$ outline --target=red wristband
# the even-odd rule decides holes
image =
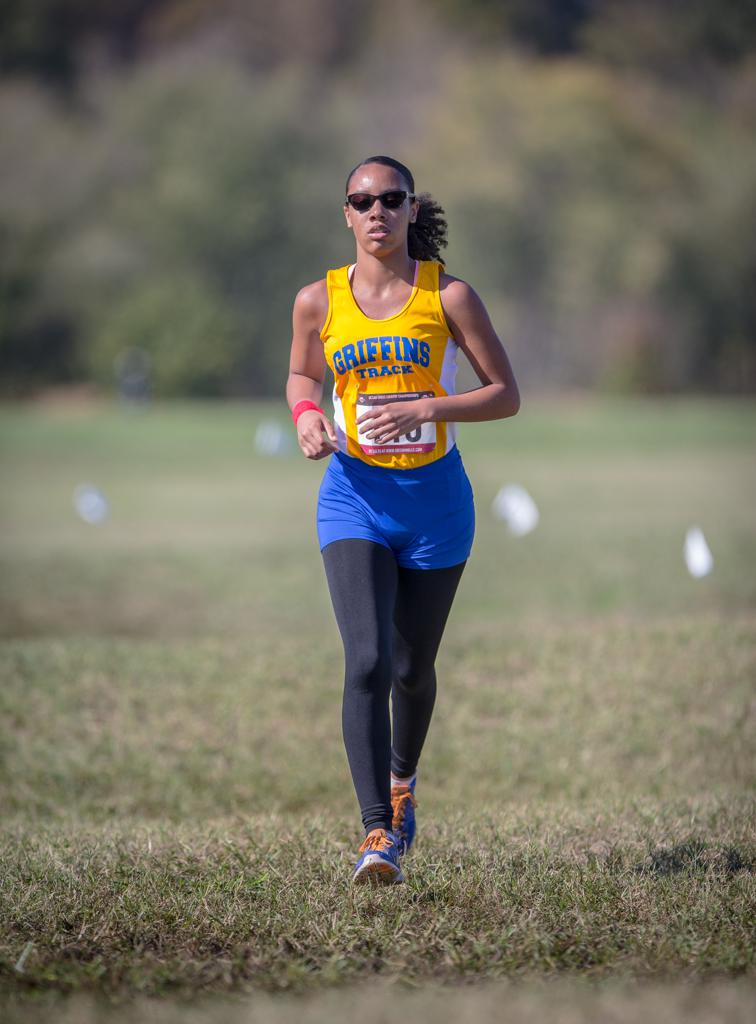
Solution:
[[[324,410],[319,407],[313,402],[309,400],[301,400],[296,403],[292,410],[292,419],[295,425],[299,417],[304,411],[315,410],[322,414],[324,413]]]

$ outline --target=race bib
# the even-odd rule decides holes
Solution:
[[[371,420],[362,424],[357,424],[358,434],[357,439],[361,448],[366,454],[427,453],[433,451],[436,445],[436,422],[424,422],[408,433],[393,440],[379,443],[376,437],[369,438],[365,435],[375,426]],[[389,403],[435,397],[432,391],[384,394],[359,394],[356,404],[356,416],[357,420],[369,408]]]

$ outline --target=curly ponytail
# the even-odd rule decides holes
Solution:
[[[447,223],[443,209],[428,192],[416,195],[419,207],[416,221],[408,225],[408,251],[411,258],[421,260],[434,260],[445,265],[439,251],[443,247],[447,247]],[[350,179],[359,168],[367,164],[375,163],[391,167],[400,173],[407,185],[410,192],[415,190],[413,175],[406,166],[391,157],[380,155],[367,158],[354,167],[347,177],[346,186],[347,193]]]
[[[425,192],[416,196],[420,204],[416,221],[408,226],[408,247],[410,258],[424,260],[435,260],[445,265],[444,261],[439,254],[439,248],[447,246],[447,222],[444,215],[444,210],[433,198],[429,193]]]

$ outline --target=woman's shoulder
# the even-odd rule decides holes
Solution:
[[[444,265],[439,262],[439,289],[447,289],[451,286],[460,285],[464,287],[469,287],[463,280],[446,272]]]
[[[294,311],[307,319],[318,320],[322,323],[328,309],[328,293],[326,277],[302,286],[295,296],[294,305]]]
[[[314,328],[320,329],[328,314],[328,286],[324,277],[320,281],[311,281],[309,285],[304,285],[299,290],[294,298],[294,316]]]
[[[465,281],[453,275],[449,274],[441,268],[439,272],[439,290],[445,310],[452,312],[468,309],[480,303],[480,298],[472,287]]]

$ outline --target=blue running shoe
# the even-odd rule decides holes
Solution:
[[[392,829],[399,838],[400,848],[400,856],[408,852],[415,838],[416,828],[415,809],[417,801],[414,795],[416,776],[409,786],[399,783],[394,783],[391,788],[391,801],[393,812]]]
[[[359,849],[361,855],[355,866],[352,878],[353,883],[375,882],[382,884],[401,883],[404,879],[399,862],[399,839],[391,832],[383,828],[375,828],[368,833]]]

